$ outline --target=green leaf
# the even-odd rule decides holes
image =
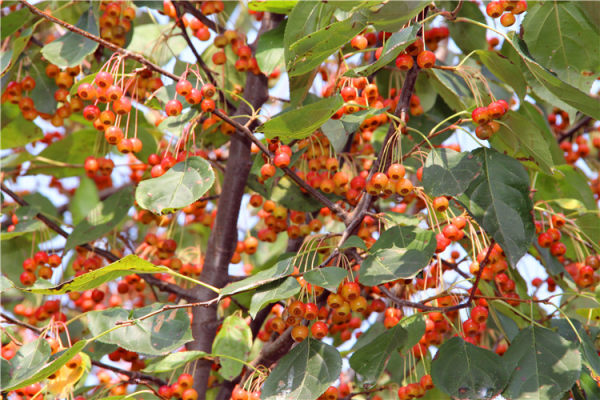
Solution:
[[[575,3],[552,1],[553,2],[533,3],[529,8],[522,24],[524,32],[523,38],[533,58],[543,66],[556,74],[564,81],[576,86],[581,77],[582,71],[597,72],[600,65],[600,53],[587,43],[600,43],[600,35],[597,27],[590,20],[579,4]]]
[[[551,93],[564,102],[585,114],[590,116],[596,119],[600,119],[600,101],[594,98],[559,78],[542,66],[531,57],[524,41],[515,36],[509,43],[513,46],[523,60],[527,68],[538,82]]]
[[[49,114],[54,114],[57,108],[57,102],[54,97],[54,94],[58,88],[54,79],[50,78],[46,75],[45,70],[41,68],[36,64],[32,64],[32,68],[30,71],[32,78],[34,78],[36,82],[36,87],[28,94],[34,102],[37,111]]]
[[[288,14],[294,7],[299,0],[280,0],[268,1],[256,0],[252,0],[248,2],[248,8],[251,10],[261,12],[271,12],[281,14]]]
[[[337,267],[324,267],[322,268],[317,268],[306,272],[303,276],[306,282],[316,286],[322,287],[328,290],[333,291],[337,290],[339,285],[348,275],[348,271],[343,268]]]
[[[162,266],[157,266],[135,255],[131,254],[111,264],[75,277],[56,286],[47,288],[40,288],[20,289],[34,293],[50,295],[58,295],[73,292],[79,292],[96,288],[107,282],[114,280],[121,277],[135,273],[170,273],[171,271],[168,267]]]
[[[22,206],[16,210],[15,214],[18,218],[19,222],[15,227],[15,229],[11,232],[4,232],[0,233],[1,240],[5,240],[31,232],[41,229],[44,226],[42,222],[36,219],[37,214],[40,212],[40,208],[36,206]]]
[[[491,143],[494,144],[496,140],[502,141],[509,150],[509,154],[515,155],[519,151],[526,156],[531,157],[544,173],[549,174],[553,174],[552,154],[550,153],[550,149],[542,133],[536,124],[531,122],[528,116],[523,112],[517,112],[510,110],[504,116],[499,131],[493,137]]]
[[[367,76],[371,75],[388,64],[394,61],[399,54],[406,49],[409,45],[415,41],[416,35],[419,29],[419,25],[413,25],[393,34],[386,41],[380,56],[374,63],[362,66],[350,70],[344,75],[351,76]]]
[[[197,116],[197,111],[193,109],[189,111],[181,114],[177,116],[171,116],[166,118],[159,124],[158,128],[161,132],[170,134],[179,137],[183,136],[183,133],[186,127],[188,127],[190,122]],[[168,88],[160,91],[166,95]]]
[[[569,165],[563,165],[555,167],[558,173],[553,176],[543,175],[537,175],[534,199],[536,201],[550,199],[573,199],[583,204],[580,210],[585,209],[592,211],[591,213],[587,213],[580,215],[574,217],[576,225],[581,229],[584,234],[584,238],[592,243],[598,243],[600,240],[600,226],[598,223],[598,209],[586,177],[582,172]],[[564,207],[564,202],[558,203],[558,207],[554,206],[557,211],[570,210],[570,208]],[[567,205],[572,206],[570,201]]]
[[[373,25],[376,30],[380,31],[394,32],[399,30],[411,19],[421,12],[423,9],[429,2],[425,0],[415,0],[417,1],[397,2],[394,1],[385,3],[381,6],[376,6],[369,10],[366,14],[369,23]]]
[[[1,72],[2,76],[3,76],[15,66],[16,62],[20,56],[27,46],[31,38],[33,32],[31,28],[26,28],[21,32],[20,36],[12,41],[12,47],[10,57],[9,57],[8,53],[3,54],[3,59],[2,62],[3,68]],[[5,66],[7,62],[4,58],[5,57],[10,59],[9,65]]]
[[[189,318],[186,309],[177,309],[162,312],[153,316],[136,322],[132,325],[124,326],[100,336],[97,340],[105,343],[116,344],[127,350],[149,355],[162,355],[172,352],[193,339],[191,331]],[[88,319],[91,334],[95,336],[114,328],[118,322],[139,318],[162,308],[163,304],[156,303],[149,306],[132,310],[128,310],[121,308],[112,308],[100,311],[93,311],[86,314]]]
[[[277,280],[281,278],[292,274],[294,268],[291,259],[288,258],[278,262],[272,267],[261,271],[242,280],[237,282],[234,282],[221,289],[220,293],[222,297],[228,296],[250,290]]]
[[[215,355],[232,357],[242,361],[247,361],[252,345],[252,333],[244,318],[234,315],[230,315],[224,320],[222,325],[213,342],[212,351]],[[219,374],[227,380],[231,380],[241,373],[244,364],[227,357],[220,357],[220,365]]]
[[[432,196],[436,197],[441,196],[455,196],[464,192],[472,181],[481,173],[481,165],[478,160],[471,153],[463,152],[457,152],[453,150],[445,148],[431,150],[428,156],[423,169],[423,177],[422,181],[425,191]]]
[[[318,398],[330,385],[338,379],[341,371],[342,361],[340,354],[334,347],[317,340],[307,338],[281,358],[264,383],[261,396],[261,400],[310,400]]]
[[[95,206],[88,214],[84,220],[77,224],[67,239],[65,247],[65,251],[73,248],[78,245],[93,241],[101,237],[111,231],[126,217],[129,210],[132,206],[133,199],[131,189],[127,187],[120,190]]]
[[[279,66],[283,66],[284,62],[284,55],[283,40],[285,29],[285,20],[275,28],[263,34],[259,37],[255,56],[260,69],[264,74],[268,76]]]
[[[136,25],[133,28],[133,35],[127,49],[128,50],[142,54],[146,58],[154,62],[159,65],[164,65],[174,56],[178,55],[187,47],[187,43],[181,35],[177,34],[181,32],[179,28],[172,29],[172,24],[160,24],[150,23],[152,24]],[[166,38],[169,33],[168,41]]]
[[[463,111],[468,108],[474,103],[471,92],[462,78],[448,71],[436,69],[428,69],[427,73],[429,80],[438,93],[450,108],[455,111]]]
[[[18,10],[9,12],[8,14],[3,16],[0,20],[0,35],[2,38],[6,38],[16,32],[23,27],[23,23],[27,20],[30,15],[30,11],[25,7]]]
[[[290,94],[290,107],[296,107],[300,105],[305,99],[309,91],[312,86],[313,82],[318,71],[318,68],[316,68],[311,71],[305,74],[298,76],[293,77],[288,75],[288,82]]]
[[[310,195],[302,191],[296,183],[286,176],[284,176],[278,181],[276,186],[272,190],[270,199],[287,208],[299,211],[311,212],[316,211],[322,208],[322,204]]]
[[[355,352],[367,345],[376,338],[387,330],[384,326],[382,322],[376,321],[370,326],[368,328],[357,340],[351,350]]]
[[[90,149],[94,148],[99,133],[94,129],[82,129],[76,131],[60,140],[53,143],[41,152],[38,156],[34,158],[36,164],[42,164],[53,165],[43,160],[46,159],[72,164],[78,164],[82,166],[81,168],[65,168],[61,166],[43,168],[38,172],[61,178],[69,176],[81,176],[85,174],[83,166],[86,157],[90,156]]]
[[[484,28],[473,24],[458,22],[448,23],[448,29],[452,38],[458,47],[462,50],[464,55],[466,55],[477,49],[484,49],[488,47],[486,37],[486,33]],[[479,22],[485,24],[486,20],[478,4],[473,2],[468,1],[463,3],[461,8],[457,15],[460,17],[468,18]],[[457,4],[452,1],[447,2],[450,12]]]
[[[421,313],[416,313],[400,320],[399,324],[407,333],[406,339],[403,344],[403,349],[410,349],[418,343],[425,333],[426,324],[424,315]]]
[[[294,277],[289,277],[268,283],[263,286],[260,286],[252,296],[249,309],[249,313],[254,319],[257,313],[265,306],[270,303],[289,298],[300,292],[301,286]]]
[[[0,76],[4,75],[4,72],[9,68],[12,57],[13,52],[12,49],[7,49],[9,50],[0,51]]]
[[[40,366],[44,365],[51,355],[51,348],[46,339],[41,337],[23,345],[16,353],[12,359],[8,361],[10,367],[9,369],[8,382],[2,382],[3,391],[4,390],[9,387],[16,386],[23,381],[31,377],[39,370]]]
[[[578,343],[581,351],[584,363],[588,365],[590,369],[594,371],[596,375],[600,374],[600,358],[595,347],[594,342],[585,330],[585,329],[581,322],[573,319],[569,321],[565,319],[551,319],[551,323],[553,327],[558,328],[558,333],[565,339],[575,343]]]
[[[6,277],[2,275],[0,275],[0,293],[4,292],[5,291],[14,287],[14,285],[12,281]]]
[[[100,201],[98,191],[94,181],[86,177],[81,177],[79,186],[76,190],[74,195],[69,203],[69,207],[74,225],[79,224],[97,205]]]
[[[541,261],[547,271],[549,275],[556,275],[567,272],[566,271],[563,264],[554,257],[551,253],[549,249],[540,247],[537,243],[537,239],[534,239],[534,245],[536,249],[540,255],[542,259]]]
[[[143,369],[143,372],[151,374],[166,372],[170,372],[184,366],[188,363],[197,359],[209,357],[211,354],[201,351],[190,350],[188,351],[177,352],[156,360],[156,362],[152,361],[147,367]]]
[[[476,220],[496,241],[502,248],[511,264],[515,265],[528,250],[535,231],[532,215],[532,202],[529,196],[530,191],[528,174],[517,160],[487,148],[480,148],[472,152],[482,166],[482,173],[470,185],[459,200]]]
[[[366,21],[363,15],[359,13],[353,13],[350,18],[329,24],[318,26],[321,28],[306,32],[306,34],[291,41],[286,40],[285,44],[290,46],[286,48],[285,56],[286,70],[290,76],[296,76],[304,74],[321,64],[322,62],[348,42],[365,27]],[[327,21],[323,18],[321,23]],[[292,20],[291,14],[288,21]]]
[[[282,141],[286,142],[295,139],[302,139],[309,136],[335,113],[345,103],[340,95],[336,95],[318,101],[296,109],[281,113],[263,124],[256,129],[257,132],[263,132],[267,138],[273,138],[277,137]]]
[[[42,54],[48,61],[62,68],[80,65],[86,56],[93,53],[98,48],[98,43],[90,39],[85,38],[78,34],[70,31],[59,38],[42,47]],[[93,35],[98,37],[98,28],[92,8],[82,14],[76,26]]]
[[[141,181],[136,190],[135,197],[138,204],[141,208],[151,211],[156,214],[171,213],[194,202],[207,192],[213,184],[215,179],[214,173],[209,163],[201,157],[194,156],[176,164],[163,175],[159,177]]]
[[[1,112],[1,121],[2,139],[0,145],[1,150],[24,146],[29,143],[43,138],[42,130],[35,124],[31,121],[26,120],[22,115],[17,105],[11,104],[8,102],[2,103]]]
[[[356,132],[360,125],[365,119],[385,112],[385,109],[364,109],[352,114],[345,114],[339,120],[328,119],[321,127],[322,132],[326,135],[330,142],[336,152],[341,152],[343,149],[349,138],[350,134]]]
[[[503,356],[504,363],[512,374],[503,395],[514,400],[534,398],[542,400],[560,399],[565,392],[571,388],[578,378],[581,371],[581,357],[575,343],[570,343],[555,332],[544,328],[530,326],[519,333]]]
[[[358,375],[361,382],[365,385],[371,385],[377,382],[380,376],[387,364],[392,353],[402,346],[407,337],[407,332],[398,324],[375,338],[355,352],[351,357],[349,361],[351,366]]]
[[[365,286],[375,286],[395,280],[412,278],[428,264],[436,248],[436,243],[433,232],[416,227],[406,226],[395,226],[382,233],[370,250],[369,255],[363,262],[360,269],[359,280]]]
[[[481,50],[476,50],[476,53],[483,64],[487,67],[489,71],[505,83],[512,87],[520,98],[523,99],[526,93],[527,83],[525,80],[519,67],[512,62],[509,58],[503,56],[499,53],[494,51],[479,49]]]
[[[431,373],[435,386],[444,392],[454,397],[464,399],[491,399],[498,395],[506,385],[509,375],[500,357],[492,351],[475,346],[458,337],[453,337],[442,344],[432,362]]]
[[[6,386],[3,381],[1,387],[2,385],[3,390],[10,391],[25,387],[34,383],[39,382],[56,372],[77,354],[90,342],[86,340],[81,340],[75,343],[71,347],[52,356],[48,362],[45,361],[41,362],[42,368],[35,368],[34,373],[17,381],[13,380]]]
[[[357,248],[359,248],[366,251],[367,247],[365,243],[362,239],[355,235],[353,235],[347,238],[340,246],[340,249]]]

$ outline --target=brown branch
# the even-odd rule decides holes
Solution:
[[[182,18],[181,18],[183,14],[180,9],[180,6],[184,8],[187,2],[176,1],[174,4],[177,15],[177,21],[176,21],[182,32],[182,34],[192,52],[196,58],[197,63],[207,76],[208,79],[217,89],[221,103],[227,106],[232,109],[235,108],[233,104],[226,99],[224,92],[220,89],[218,89],[218,84],[213,74],[213,72],[204,61],[196,49],[191,40],[189,36],[186,28]]]
[[[65,231],[56,223],[41,213],[38,213],[34,216],[43,223],[49,228],[65,238],[68,238],[69,234]],[[95,253],[107,259],[108,261],[113,262],[118,261],[120,258],[110,252],[106,250],[95,247],[88,244],[85,244],[78,246]],[[0,189],[8,195],[18,204],[22,206],[29,206],[29,203],[15,193],[11,190],[2,182]]]
[[[155,286],[161,290],[173,293],[187,300],[194,301],[199,301],[192,293],[181,287],[161,280],[150,274],[138,274],[150,284]],[[43,223],[49,228],[63,237],[68,238],[69,234],[65,231],[56,223],[41,213],[37,213],[35,217]],[[87,244],[78,246],[101,256],[112,263],[121,259],[109,251]],[[21,206],[29,206],[29,203],[15,193],[2,183],[1,186],[1,190],[11,197],[15,202]]]
[[[463,0],[459,0],[457,5],[453,11],[439,11],[440,15],[444,16],[446,19],[451,21],[456,19],[458,13],[462,7],[463,3]]]
[[[282,171],[302,188],[318,201],[328,208],[344,221],[349,224],[348,214],[341,207],[333,202],[323,194],[309,185],[292,170],[288,167],[282,167]],[[274,158],[274,154],[259,140],[255,137],[253,132],[249,128],[216,109],[213,113],[236,128],[240,132],[258,146],[261,151],[270,158]]]
[[[109,370],[127,376],[132,380],[137,381],[149,381],[161,386],[169,383],[159,378],[136,371],[126,370],[106,364],[95,360],[91,360],[92,365]],[[39,335],[44,334],[49,337],[49,332],[37,327],[12,317],[2,311],[0,316],[10,323],[30,330]]]
[[[19,2],[26,6],[33,13],[52,22],[61,26],[70,31],[78,34],[86,38],[96,42],[109,49],[122,55],[127,58],[132,59],[136,61],[150,69],[170,78],[177,82],[180,77],[164,69],[148,60],[141,55],[122,48],[75,26],[50,15],[39,9],[25,0],[19,0]]]
[[[221,26],[217,23],[211,20],[204,15],[201,11],[194,7],[194,5],[188,1],[184,1],[182,2],[177,2],[182,4],[185,10],[201,21],[205,25],[210,29],[216,33],[221,34],[225,32],[225,28]]]
[[[481,277],[483,269],[488,263],[495,242],[492,239],[484,258],[480,264],[480,267],[469,293],[467,300],[462,303],[456,305],[440,307],[436,306],[430,306],[421,302],[413,302],[399,298],[392,293],[388,288],[383,285],[377,287],[394,303],[399,306],[413,308],[423,311],[431,311],[448,312],[470,307],[476,297],[476,294]]]
[[[154,316],[165,311],[179,309],[183,308],[202,307],[207,307],[214,304],[218,302],[219,298],[220,297],[216,297],[208,301],[199,302],[174,305],[165,305],[159,309],[132,320],[117,321],[114,325],[123,326],[134,325],[137,321],[141,321]]]
[[[238,131],[231,137],[229,155],[223,180],[223,187],[227,188],[228,194],[219,198],[216,217],[209,237],[203,270],[200,279],[215,287],[222,287],[227,283],[228,277],[227,271],[236,246],[238,237],[237,222],[241,205],[252,163],[250,138]],[[193,309],[192,333],[195,340],[185,345],[189,349],[210,352],[218,324],[216,304],[208,307]],[[258,123],[247,116],[259,108],[268,100],[268,78],[264,75],[247,72],[244,96],[249,104],[242,102],[233,115],[241,116],[244,124],[249,124],[251,129]],[[205,399],[212,362],[207,360],[198,360],[195,365],[194,386],[201,400]],[[266,13],[256,39],[263,33],[277,26],[283,17]],[[214,293],[198,285],[192,291],[202,302],[214,298]],[[251,47],[257,46],[255,42]]]
[[[586,126],[592,121],[592,117],[588,116],[585,116],[576,123],[570,128],[559,135],[557,139],[559,143],[560,143],[568,139],[570,139],[582,128]]]

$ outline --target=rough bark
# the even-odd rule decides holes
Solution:
[[[228,267],[237,243],[237,224],[241,201],[252,164],[251,153],[251,141],[245,136],[236,132],[231,138],[229,152],[229,156],[223,181],[224,195],[219,198],[216,218],[209,238],[203,270],[200,280],[220,288],[227,284],[228,274]],[[217,305],[210,307],[193,310],[192,332],[195,339],[187,345],[188,349],[211,352],[213,342],[219,322],[217,318]],[[268,81],[266,76],[262,74],[256,75],[248,71],[243,97],[256,109],[262,106],[268,99]],[[211,370],[211,361],[205,360],[199,360],[195,366],[194,379],[194,386],[198,393],[200,400],[205,400],[208,387],[208,380]],[[266,14],[263,20],[259,34],[274,28],[281,20],[280,15]],[[194,295],[201,299],[208,300],[214,297],[214,293],[198,285],[194,290]],[[242,101],[233,115],[248,115],[252,114],[250,107]],[[248,118],[240,118],[236,120],[243,124],[248,123]]]

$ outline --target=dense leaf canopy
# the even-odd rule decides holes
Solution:
[[[0,1],[1,141],[1,321],[0,392],[5,399],[364,400],[413,399],[600,399],[600,215],[597,207],[600,193],[600,7],[589,1],[300,1],[294,0],[36,1]]]

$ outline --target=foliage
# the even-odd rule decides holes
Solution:
[[[466,1],[248,1],[107,1],[95,2],[3,2],[1,19],[2,167],[1,263],[2,325],[0,392],[6,399],[290,399],[295,400],[398,399],[588,399],[600,397],[599,197],[600,189],[599,13],[586,2]]]

